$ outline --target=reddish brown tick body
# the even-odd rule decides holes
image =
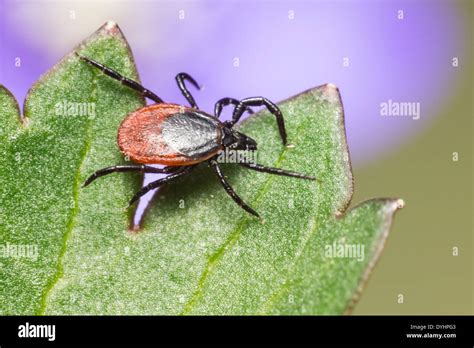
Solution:
[[[169,166],[185,166],[202,162],[214,156],[223,149],[222,140],[223,135],[222,124],[212,117],[196,109],[185,107],[175,104],[164,103],[147,106],[131,113],[124,119],[119,128],[117,138],[117,142],[121,152],[135,162],[143,164],[161,164]],[[189,131],[188,127],[193,127],[194,132]]]

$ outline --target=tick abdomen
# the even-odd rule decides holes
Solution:
[[[117,141],[121,152],[136,163],[151,164],[161,164],[171,166],[177,166],[188,165],[200,162],[213,156],[222,148],[222,124],[217,119],[198,110],[174,104],[154,104],[137,110],[129,114],[123,121],[118,131]]]

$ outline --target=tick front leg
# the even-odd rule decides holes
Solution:
[[[249,213],[259,218],[260,217],[258,213],[244,202],[236,193],[227,181],[224,176],[218,164],[215,160],[210,160],[209,163],[211,167],[218,177],[220,181],[220,182],[226,191],[229,196],[242,208]]]
[[[189,81],[193,86],[199,90],[201,89],[201,88],[195,80],[189,74],[182,72],[184,73],[179,73],[176,77],[176,81],[181,92],[193,108],[198,109],[198,107],[193,97],[187,88],[185,84],[185,81]]]
[[[298,178],[310,180],[318,180],[314,177],[310,176],[300,173],[290,171],[279,168],[269,167],[254,163],[240,162],[240,165],[253,170],[261,172],[283,176],[293,177]]]
[[[224,107],[228,105],[234,105],[234,107],[238,105],[240,101],[234,98],[233,98],[226,97],[221,99],[216,102],[214,110],[214,114],[216,118],[219,118],[223,108]],[[246,110],[248,113],[253,114],[253,111],[249,106]]]
[[[119,73],[89,58],[80,55],[76,53],[79,58],[84,61],[96,68],[100,70],[106,75],[112,78],[117,80],[124,85],[135,90],[140,92],[146,97],[158,103],[163,103],[163,100],[155,94],[141,85],[137,82],[131,79],[125,77]]]
[[[235,109],[233,114],[232,119],[228,124],[232,126],[238,122],[245,111],[249,106],[265,106],[276,118],[277,123],[282,141],[284,145],[287,145],[287,138],[283,115],[277,105],[272,102],[268,99],[263,97],[252,97],[241,100]]]
[[[86,187],[96,179],[102,176],[110,174],[116,172],[130,172],[153,173],[169,173],[175,171],[181,167],[170,167],[172,166],[161,168],[157,168],[149,166],[143,165],[118,165],[114,166],[108,167],[98,170],[89,177],[84,183],[81,187]]]
[[[137,192],[135,194],[132,198],[129,203],[129,207],[139,200],[139,198],[147,193],[152,190],[156,188],[177,178],[187,174],[196,166],[192,165],[193,166],[178,167],[179,169],[164,178],[154,181],[143,187]]]

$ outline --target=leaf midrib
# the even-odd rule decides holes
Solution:
[[[44,315],[47,307],[48,298],[53,289],[64,275],[64,271],[63,260],[67,250],[67,244],[72,234],[75,224],[79,209],[79,187],[82,168],[85,160],[89,152],[91,144],[91,130],[93,122],[89,117],[85,131],[87,135],[81,154],[78,168],[74,176],[73,193],[74,206],[66,227],[66,231],[63,236],[60,252],[58,257],[57,270],[55,274],[44,291],[40,302],[40,306],[36,314],[37,315]],[[93,87],[92,92],[92,101],[97,104],[97,74],[94,73],[94,76],[92,82]]]

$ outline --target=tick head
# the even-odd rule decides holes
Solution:
[[[249,137],[244,134],[226,127],[223,129],[224,131],[223,143],[224,147],[235,150],[257,150],[257,144],[255,140]]]

